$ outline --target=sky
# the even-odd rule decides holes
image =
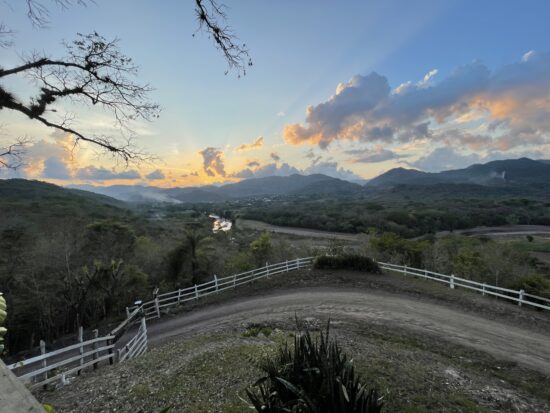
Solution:
[[[434,172],[492,160],[526,156],[537,159],[550,157],[550,25],[550,2],[536,1],[405,0],[400,1],[226,0],[228,22],[250,51],[254,66],[240,79],[234,71],[226,74],[227,64],[206,34],[198,32],[192,1],[96,0],[95,4],[59,9],[49,0],[41,0],[51,8],[49,28],[34,28],[26,17],[24,5],[2,6],[2,18],[15,30],[14,47],[0,49],[1,67],[15,66],[31,51],[42,51],[53,57],[64,57],[63,40],[70,41],[79,33],[97,32],[109,39],[118,37],[120,49],[141,67],[136,81],[149,84],[155,89],[149,97],[163,108],[158,119],[133,123],[137,145],[157,157],[151,162],[127,166],[99,153],[91,145],[81,144],[74,148],[72,138],[7,110],[0,111],[0,145],[21,136],[32,139],[22,169],[0,172],[0,177],[21,177],[50,181],[62,185],[84,183],[97,185],[138,184],[161,186],[183,186],[224,183],[261,176],[320,173],[350,180],[368,179],[397,166]],[[118,134],[111,113],[60,101],[56,113],[71,113],[74,127],[91,134]],[[16,78],[2,84],[24,102],[36,93],[36,86],[26,78]]]

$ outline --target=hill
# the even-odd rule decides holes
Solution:
[[[211,186],[180,188],[163,188],[142,186],[120,185],[104,187],[88,185],[71,185],[70,188],[76,188],[101,194],[129,202],[169,202],[173,203],[188,202],[220,202],[237,199],[275,196],[327,194],[348,194],[359,193],[363,190],[361,185],[321,174],[305,175],[294,174],[289,176],[276,176],[248,179],[235,183],[227,184],[220,186]]]
[[[0,214],[2,218],[0,225],[0,230],[16,226],[23,226],[39,230],[52,230],[57,224],[61,228],[68,225],[72,222],[83,220],[87,221],[92,220],[126,216],[130,213],[121,201],[102,195],[80,190],[63,188],[49,183],[20,179],[10,179],[8,180],[0,180]]]
[[[475,164],[463,169],[452,170],[435,173],[424,172],[412,169],[398,168],[393,169],[369,181],[364,187],[388,187],[400,185],[423,185],[446,184],[469,184],[489,186],[516,186],[548,184],[550,180],[550,163],[543,160],[534,160],[526,158],[493,161],[483,164]]]

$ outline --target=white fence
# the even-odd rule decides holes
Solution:
[[[146,319],[157,318],[161,316],[161,310],[173,306],[246,284],[259,279],[294,270],[310,267],[313,261],[311,257],[292,260],[270,265],[249,271],[221,278],[216,277],[211,281],[186,288],[158,295],[155,299],[127,309],[127,318],[107,335],[99,338],[97,330],[93,330],[94,338],[86,341],[82,341],[83,331],[79,329],[79,343],[45,353],[45,343],[41,341],[41,355],[17,362],[7,366],[20,379],[34,388],[58,381],[65,384],[71,374],[79,374],[84,369],[90,367],[97,368],[100,362],[109,361],[112,365],[115,361],[122,362],[140,355],[148,350]],[[140,324],[138,331],[125,345],[120,346],[119,340],[130,327],[136,323]]]
[[[67,382],[67,377],[74,373],[80,374],[80,371],[88,367],[97,368],[100,362],[108,359],[111,363],[114,357],[113,349],[115,346],[112,342],[114,336],[108,335],[109,336],[98,337],[46,353],[44,342],[41,342],[41,350],[42,354],[7,366],[22,381],[31,384],[30,388],[33,388],[56,381]],[[97,334],[97,329],[93,331]]]
[[[417,277],[424,278],[443,283],[448,284],[450,288],[460,287],[480,292],[484,295],[496,296],[504,299],[516,302],[520,306],[527,305],[547,310],[550,310],[550,299],[526,293],[524,290],[515,290],[499,287],[462,278],[452,275],[448,275],[426,270],[409,267],[402,265],[397,265],[388,263],[378,262],[379,266],[383,269]]]
[[[123,347],[117,350],[118,356],[118,361],[121,362],[138,356],[146,352],[148,348],[147,339],[147,332],[146,321],[144,317],[141,320],[140,327],[136,335]]]
[[[249,271],[220,278],[216,277],[211,281],[158,295],[152,300],[127,308],[127,317],[108,336],[98,337],[95,329],[93,339],[82,341],[82,329],[79,335],[79,343],[46,353],[44,343],[41,342],[41,355],[9,365],[8,367],[23,381],[30,382],[32,388],[56,381],[65,382],[68,376],[89,367],[97,368],[101,361],[121,362],[143,354],[148,349],[146,320],[160,317],[163,310],[226,290],[235,288],[269,276],[309,267],[313,264],[314,257],[307,257],[273,264]],[[428,279],[446,284],[451,288],[460,287],[480,292],[484,295],[490,295],[513,301],[520,305],[527,305],[543,309],[550,310],[550,299],[526,293],[522,290],[518,291],[477,282],[454,276],[395,264],[378,262],[382,269]],[[116,343],[134,323],[141,323],[137,333],[122,347]]]
[[[175,306],[226,290],[235,288],[253,281],[274,275],[304,268],[308,268],[313,264],[314,257],[306,257],[264,266],[260,268],[241,273],[219,278],[217,276],[211,281],[185,288],[157,295],[154,299],[140,304],[139,306],[135,305],[127,308],[128,314],[133,314],[136,310],[141,309],[147,320],[156,318],[160,318],[161,312],[164,309]]]

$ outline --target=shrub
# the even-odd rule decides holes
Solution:
[[[318,269],[345,269],[369,272],[372,273],[379,273],[381,272],[377,262],[370,258],[362,255],[354,254],[342,254],[344,255],[326,256],[320,256],[315,260],[314,267]]]
[[[259,365],[265,374],[252,388],[247,389],[247,395],[257,412],[270,413],[290,412],[303,413],[379,413],[382,408],[382,403],[375,389],[368,390],[366,385],[361,383],[361,377],[355,373],[354,366],[339,346],[336,341],[329,338],[329,329],[327,325],[326,333],[321,332],[320,336],[314,340],[309,331],[295,335],[294,347],[289,347],[288,342],[281,346],[273,359],[267,358]]]
[[[550,298],[550,279],[544,277],[539,275],[534,275],[532,276],[522,277],[515,282],[507,285],[507,287],[512,289],[517,290],[523,289],[526,293],[540,296],[546,298]]]

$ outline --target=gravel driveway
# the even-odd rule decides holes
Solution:
[[[499,321],[492,320],[433,303],[380,291],[360,291],[348,288],[315,287],[276,292],[257,297],[244,298],[239,301],[205,307],[183,315],[151,322],[148,327],[150,345],[155,346],[171,338],[210,332],[241,324],[294,318],[295,314],[301,317],[311,317],[330,318],[335,322],[348,319],[358,322],[388,324],[431,334],[452,342],[487,352],[498,358],[512,361],[550,375],[550,331],[535,332]]]

